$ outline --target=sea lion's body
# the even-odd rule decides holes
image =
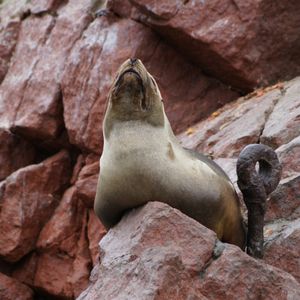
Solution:
[[[139,60],[135,70],[138,75],[132,74],[127,70],[132,68],[132,63],[128,60],[121,68],[114,84],[118,87],[112,90],[104,122],[104,147],[100,162],[100,173],[94,210],[106,228],[110,228],[118,222],[126,210],[142,205],[150,201],[160,201],[180,210],[187,215],[216,232],[219,239],[223,241],[235,244],[243,248],[245,244],[245,234],[237,195],[233,186],[228,177],[220,167],[206,157],[183,148],[176,140],[164,111],[157,85]],[[139,91],[138,85],[143,85],[143,93]],[[133,108],[127,109],[132,104]],[[131,100],[131,88],[133,95]]]

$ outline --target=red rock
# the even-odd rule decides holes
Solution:
[[[276,151],[283,168],[282,171],[282,178],[284,178],[292,176],[296,174],[296,173],[300,173],[300,136],[297,137],[290,142],[279,147]]]
[[[94,201],[96,194],[97,185],[99,174],[99,163],[98,161],[90,165],[87,165],[83,168],[79,174],[78,179],[75,185],[77,189],[77,193],[80,200],[84,203],[87,208],[93,208],[94,202]]]
[[[94,266],[96,265],[99,259],[99,243],[100,241],[106,233],[106,230],[98,218],[95,214],[93,209],[89,210],[88,231],[89,246],[90,254],[92,259],[93,265]]]
[[[75,187],[71,187],[65,193],[59,205],[50,219],[41,232],[37,244],[39,254],[36,272],[34,282],[34,286],[39,290],[53,297],[59,297],[68,299],[72,299],[74,295],[79,293],[80,288],[84,288],[87,281],[88,276],[92,264],[89,252],[88,244],[86,219],[87,213],[83,205],[78,198]]]
[[[195,149],[200,152],[207,153],[216,158],[237,157],[243,148],[249,144],[258,142],[268,116],[272,111],[275,104],[281,96],[280,89],[273,89],[261,94],[256,94],[251,98],[242,98],[235,102],[229,104],[212,114],[211,117],[200,123],[193,126],[191,132],[187,131],[179,135],[179,139],[184,147]]]
[[[22,21],[17,45],[16,46],[9,70],[4,79],[0,87],[0,127],[5,128],[10,128],[15,119],[19,105],[20,106],[24,96],[29,79],[32,75],[35,67],[38,61],[40,52],[44,42],[53,27],[53,18],[48,15],[41,17],[30,17]]]
[[[179,54],[161,40],[149,29],[140,24],[130,20],[117,18],[108,13],[108,15],[97,18],[84,33],[81,39],[76,43],[71,52],[63,78],[62,85],[64,108],[64,118],[71,142],[84,150],[92,151],[99,154],[102,147],[102,121],[109,89],[116,72],[122,62],[129,57],[139,57],[157,80],[165,99],[166,111],[173,127],[177,132],[204,117],[222,104],[235,98],[237,94],[218,82],[203,75],[200,70],[189,63]]]
[[[4,189],[0,196],[1,207],[0,216],[0,255],[6,260],[12,262],[17,261],[32,250],[35,246],[35,243],[41,229],[58,204],[62,190],[68,184],[70,163],[69,155],[65,150],[36,165],[31,165],[17,171],[8,177],[4,183]]]
[[[12,173],[18,169],[26,166],[30,164],[34,163],[36,152],[33,146],[28,142],[22,138],[18,136],[13,134],[7,130],[0,129],[0,163],[1,167],[0,172],[0,181],[4,179]]]
[[[280,79],[290,79],[298,75],[300,70],[300,57],[298,51],[300,45],[297,32],[300,22],[299,14],[300,5],[297,1],[271,2],[267,0],[261,1],[231,1],[227,0],[217,1],[168,1],[146,0],[133,0],[129,1],[136,9],[128,9],[128,1],[119,0],[109,0],[109,6],[116,9],[117,14],[130,16],[134,19],[151,26],[161,35],[167,39],[208,73],[221,80],[246,91],[260,85],[265,85]]]
[[[101,262],[98,272],[98,280],[85,291],[78,299],[133,299],[185,299],[189,296],[199,296],[193,299],[202,299],[197,282],[198,272],[207,262],[210,258],[216,241],[216,235],[195,221],[183,215],[178,211],[162,203],[152,202],[141,209],[133,210],[120,221],[100,242],[100,249]]]
[[[18,262],[13,271],[11,275],[13,278],[29,286],[33,286],[34,284],[34,279],[36,271],[37,265],[37,261],[38,257],[36,253],[34,252],[23,258],[20,262]]]
[[[30,288],[23,284],[22,284],[16,280],[1,273],[0,274],[0,299],[3,300],[33,300],[33,292]]]
[[[91,20],[91,16],[86,8],[88,0],[81,2],[79,6],[77,1],[69,1],[68,4],[59,10],[59,16],[53,22],[53,27],[46,37],[44,41],[40,46],[41,47],[37,61],[30,78],[28,78],[23,98],[19,100],[19,104],[13,125],[14,131],[27,136],[33,139],[52,139],[56,137],[62,129],[63,125],[62,112],[62,103],[60,85],[61,76],[68,56],[75,42],[81,35],[84,30]]]
[[[277,223],[265,227],[265,231],[271,232],[269,236],[266,238],[264,259],[268,264],[272,265],[288,272],[294,276],[300,284],[300,262],[299,255],[300,233],[300,219],[296,220],[291,222],[278,222],[280,226],[278,227],[281,229],[277,229],[278,225]]]
[[[36,14],[52,11],[52,12],[56,10],[63,2],[64,1],[58,0],[31,0],[28,5],[28,9],[30,9],[31,13]]]
[[[281,97],[268,119],[265,125],[261,138],[261,142],[276,148],[291,141],[293,139],[300,136],[300,99],[299,95],[300,91],[300,76],[289,82],[284,85],[285,91],[283,97]]]
[[[217,242],[215,233],[176,210],[163,203],[151,202],[146,205],[130,212],[113,228],[106,235],[100,242],[100,264],[93,270],[90,287],[79,296],[78,300],[99,299],[191,299],[257,299],[261,296],[265,299],[297,299],[300,295],[300,284],[289,274],[250,257],[235,246]]]
[[[269,265],[259,260],[256,260],[247,255],[238,248],[227,243],[221,256],[217,259],[212,261],[210,265],[202,272],[201,291],[208,299],[222,299],[226,300],[237,299],[298,299],[300,296],[300,285],[293,276],[279,269]]]
[[[0,24],[0,83],[1,83],[5,76],[8,70],[10,60],[14,50],[16,44],[20,26],[20,22],[18,21],[12,21],[7,24],[8,25]],[[0,15],[1,17],[1,12]]]
[[[87,288],[89,281],[89,274],[92,267],[92,262],[89,249],[89,244],[87,228],[88,224],[87,225],[88,219],[88,211],[85,210],[83,217],[81,230],[80,235],[78,242],[77,247],[76,257],[73,263],[73,269],[72,273],[71,280],[73,287],[73,292],[75,297],[79,296],[80,293]]]
[[[73,271],[73,263],[74,259],[63,254],[59,255],[54,253],[43,253],[39,255],[35,278],[34,282],[34,286],[40,293],[49,295],[51,297],[61,297],[65,299],[72,299],[73,295],[72,284],[69,277],[70,277]]]
[[[73,186],[67,190],[65,192],[61,200],[59,205],[56,209],[51,218],[44,227],[41,232],[38,239],[37,243],[37,247],[40,252],[53,250],[55,253],[59,251],[60,252],[67,253],[69,257],[75,257],[76,253],[76,247],[78,239],[80,234],[81,228],[81,224],[84,212],[84,208],[81,202],[78,201],[76,190]]]
[[[269,222],[279,218],[288,218],[292,219],[299,218],[300,216],[300,172],[290,177],[285,178],[280,181],[279,185],[275,191],[271,194],[270,198],[267,202],[267,210],[265,218],[265,222]]]

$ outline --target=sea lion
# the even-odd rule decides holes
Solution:
[[[216,232],[218,238],[222,241],[234,244],[244,249],[246,242],[246,235],[237,195],[233,185],[224,171],[213,161],[201,154],[183,148],[176,139],[164,110],[162,98],[157,83],[139,59],[129,59],[120,66],[108,96],[108,102],[103,124],[104,145],[100,163],[100,173],[94,207],[96,213],[104,225],[108,229],[115,225],[127,210],[144,204],[150,201],[161,201],[181,211]]]

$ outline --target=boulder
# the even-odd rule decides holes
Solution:
[[[279,184],[276,190],[272,193],[267,201],[267,209],[265,217],[266,222],[274,221],[275,219],[286,218],[291,219],[295,219],[300,217],[300,173],[296,173],[295,175],[282,179]]]
[[[281,145],[276,151],[283,168],[282,173],[282,178],[284,178],[292,176],[296,174],[296,173],[300,173],[300,134],[299,136],[289,142],[289,143]]]
[[[76,299],[80,300],[97,299],[198,299],[256,299],[260,298],[281,299],[297,299],[300,295],[300,285],[293,276],[283,271],[252,258],[235,246],[218,242],[215,233],[178,211],[163,203],[151,202],[126,214],[118,224],[110,230],[100,243],[100,263],[94,268],[91,278],[91,285]]]
[[[284,87],[283,96],[279,100],[269,117],[266,123],[260,139],[261,142],[270,146],[276,148],[280,146],[289,142],[300,135],[300,77],[298,77],[286,83]]]
[[[36,155],[36,151],[34,147],[29,142],[25,140],[21,137],[11,133],[10,131],[0,128],[0,167],[1,165],[0,172],[0,181],[4,179],[12,173],[18,169],[34,163]]]
[[[57,154],[36,165],[31,165],[18,170],[9,176],[2,184],[2,191],[0,195],[1,210],[0,211],[0,256],[4,259],[10,262],[15,262],[35,248],[36,241],[43,226],[47,221],[58,204],[63,190],[69,182],[70,172],[70,160],[69,155],[66,151],[62,151]]]
[[[259,142],[261,134],[268,119],[276,104],[282,96],[282,85],[276,85],[264,90],[259,90],[248,96],[241,98],[234,102],[227,105],[213,113],[209,118],[193,126],[178,136],[181,143],[184,147],[196,150],[210,155],[214,158],[228,158],[237,157],[241,151],[247,144]]]
[[[103,140],[102,133],[102,123],[108,92],[120,64],[130,57],[138,57],[144,62],[147,68],[156,79],[164,97],[166,110],[175,131],[178,132],[206,116],[220,106],[225,103],[236,98],[238,94],[219,82],[204,75],[200,69],[187,62],[184,58],[149,29],[141,24],[128,19],[120,19],[107,11],[93,21],[74,46],[69,57],[62,81],[62,88],[64,111],[64,119],[71,143],[86,151],[101,154]]]
[[[32,290],[28,287],[26,285],[22,284],[16,280],[1,273],[0,274],[0,299],[3,300],[32,300],[34,299],[33,295],[34,295]]]
[[[38,256],[37,267],[34,279],[34,286],[40,291],[45,294],[66,299],[71,299],[82,291],[87,286],[89,274],[92,266],[92,262],[89,250],[89,245],[87,233],[88,212],[78,197],[75,186],[71,186],[65,193],[60,203],[51,218],[41,231],[39,238],[37,242]]]
[[[300,233],[300,218],[293,221],[278,220],[273,223],[269,224],[265,227],[265,249],[264,260],[269,264],[279,268],[288,272],[294,276],[300,284],[300,262],[299,255]]]
[[[254,1],[232,1],[228,0],[198,1],[169,1],[147,0],[108,0],[108,6],[120,15],[132,18],[150,26],[209,74],[234,87],[247,91],[261,85],[267,85],[278,80],[288,80],[300,74],[300,58],[299,51],[300,43],[297,30],[300,24],[300,2],[294,1],[275,2],[270,0]]]
[[[58,11],[58,17],[54,17],[48,14],[41,16],[30,16],[23,21],[21,27],[18,41],[14,55],[12,59],[11,66],[0,88],[0,99],[2,103],[0,110],[0,116],[3,120],[4,125],[14,131],[31,139],[38,140],[52,139],[56,138],[63,129],[62,100],[60,85],[61,78],[68,55],[75,42],[80,36],[92,18],[88,8],[89,0],[81,1],[79,6],[77,1],[70,1]]]

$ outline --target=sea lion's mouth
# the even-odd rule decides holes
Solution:
[[[122,84],[124,76],[127,74],[134,74],[134,75],[137,79],[140,89],[141,87],[142,97],[140,105],[141,103],[141,108],[143,111],[147,110],[146,97],[145,89],[142,77],[141,76],[134,68],[129,68],[120,74],[115,84],[116,88],[116,90],[117,94]]]

